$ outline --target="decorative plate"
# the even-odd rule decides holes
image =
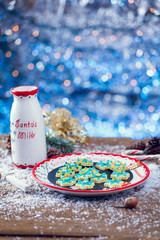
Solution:
[[[116,193],[130,189],[144,182],[149,176],[149,170],[147,166],[141,162],[135,159],[125,156],[108,153],[76,153],[72,154],[68,154],[55,157],[45,160],[41,162],[34,167],[32,171],[33,176],[37,182],[53,189],[54,190],[65,194],[81,196],[96,196],[105,195],[109,194]],[[91,190],[77,190],[74,186],[70,187],[62,187],[56,184],[56,179],[55,175],[58,169],[64,165],[67,162],[71,163],[76,161],[78,157],[83,158],[92,159],[94,164],[94,165],[101,160],[102,161],[110,160],[119,161],[126,164],[127,168],[131,165],[139,162],[141,164],[133,170],[128,170],[130,176],[128,180],[125,180],[124,184],[119,188],[109,189],[104,187],[104,183],[99,184],[95,184],[94,188]],[[111,170],[105,170],[105,171],[110,179]]]

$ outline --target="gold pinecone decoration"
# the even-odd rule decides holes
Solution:
[[[73,142],[74,143],[78,142],[85,143],[86,139],[86,136],[85,129],[80,123],[79,119],[75,118],[71,116],[71,112],[68,109],[64,108],[58,108],[53,111],[49,111],[45,110],[43,112],[45,124],[49,131],[49,135],[63,137],[61,138],[67,139]]]

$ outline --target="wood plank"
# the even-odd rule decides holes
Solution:
[[[159,197],[159,187],[148,184],[150,191],[149,191],[143,186],[137,187],[126,192],[99,198],[87,198],[66,196],[46,188],[33,181],[33,187],[29,193],[24,193],[18,190],[8,183],[0,186],[0,239],[4,237],[5,239],[15,237],[20,237],[20,239],[32,239],[36,237],[43,239],[54,237],[58,239],[83,239],[96,239],[100,237],[103,239],[130,240],[149,239],[158,240],[160,235],[160,215],[159,211],[160,207]],[[116,138],[87,138],[87,145],[79,144],[76,148],[77,151],[86,151],[90,150],[94,152],[96,144],[98,145],[100,150],[108,150],[110,146],[119,146],[124,147],[132,142],[132,139]],[[115,205],[123,205],[125,198],[132,195],[139,197],[139,203],[136,209],[114,208]],[[6,136],[0,136],[1,147],[5,148],[5,142]],[[160,170],[160,166],[156,165],[157,171]]]

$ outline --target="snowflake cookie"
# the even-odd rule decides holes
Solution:
[[[89,178],[89,174],[88,176],[87,172],[83,173],[78,173],[74,175],[76,176],[74,176],[76,181],[79,180],[85,180]]]
[[[91,176],[91,180],[95,182],[96,183],[101,183],[106,181],[107,179],[107,174],[106,173],[102,173],[102,175],[100,172],[99,174],[95,174],[92,178]]]
[[[76,162],[77,163],[81,164],[83,166],[87,166],[85,167],[89,166],[87,167],[93,166],[93,161],[91,160],[89,160],[85,158],[78,158]]]
[[[83,167],[79,164],[73,163],[70,164],[71,169],[75,171],[75,172],[79,172],[82,168]]]
[[[112,170],[114,165],[114,162],[110,161],[112,160],[107,160],[106,164],[105,162],[106,168],[107,169],[108,169]]]
[[[81,180],[80,180],[76,183],[75,187],[79,189],[92,189],[93,188],[95,184],[94,181],[91,181],[88,179],[83,181]]]
[[[113,171],[112,175],[111,173],[111,178],[115,178],[119,180],[127,180],[130,176],[131,175],[127,172],[121,171],[117,172],[119,171]]]
[[[76,182],[76,180],[70,176],[66,178],[64,177],[62,177],[56,181],[56,185],[57,184],[61,186],[73,186]]]
[[[112,166],[112,170],[115,171],[119,171],[120,170],[125,171],[126,165],[127,164],[125,164],[120,161],[118,161],[114,162],[114,165]]]
[[[101,160],[100,159],[100,163],[99,161],[95,166],[97,168],[101,170],[106,170],[107,169],[106,164],[106,162],[105,162]]]
[[[69,176],[73,177],[75,174],[76,173],[72,170],[70,170],[61,168],[57,170],[59,171],[56,172],[56,177],[69,177]]]
[[[123,185],[123,181],[116,179],[110,179],[112,180],[108,179],[104,184],[105,187],[112,188],[118,188],[122,186]]]

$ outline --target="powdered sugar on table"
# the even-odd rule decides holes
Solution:
[[[6,221],[12,221],[13,215],[17,224],[25,219],[33,222],[32,231],[33,234],[43,235],[44,234],[54,235],[58,234],[58,229],[63,226],[68,226],[65,230],[65,235],[72,236],[73,234],[79,236],[96,236],[107,235],[114,239],[115,235],[109,235],[112,228],[118,233],[124,233],[129,229],[134,229],[137,239],[151,239],[149,238],[155,239],[159,234],[159,230],[160,224],[159,220],[160,212],[159,206],[160,192],[160,183],[159,179],[160,167],[155,161],[145,162],[150,170],[150,176],[144,184],[122,193],[117,194],[104,197],[94,198],[85,198],[69,196],[58,193],[47,187],[40,185],[33,179],[31,169],[20,169],[14,166],[10,155],[8,155],[7,150],[1,148],[0,169],[0,173],[4,176],[11,173],[17,178],[22,180],[30,186],[29,192],[25,193],[4,180],[0,181],[1,191],[0,212]],[[119,154],[125,149],[124,145],[109,146],[101,143],[98,145],[93,143],[86,146],[76,145],[75,152],[107,152]],[[135,196],[139,199],[139,203],[136,209],[115,208],[114,206],[123,206],[124,199],[132,195]],[[47,224],[47,227],[43,228],[43,224],[46,220]]]

